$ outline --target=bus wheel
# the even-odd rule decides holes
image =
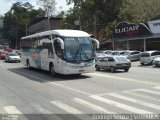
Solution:
[[[50,67],[50,74],[53,76],[57,75],[56,74],[55,70],[54,65],[51,64]]]

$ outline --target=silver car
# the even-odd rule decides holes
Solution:
[[[101,52],[95,52],[94,55],[95,61],[96,61],[103,58],[107,56],[105,53]]]
[[[141,65],[148,64],[152,64],[153,60],[158,57],[160,57],[160,51],[145,51],[147,52],[142,52],[140,58],[140,63]]]
[[[122,56],[128,57],[126,58],[132,61],[136,61],[140,59],[140,56],[141,52],[139,51],[129,51],[125,52]]]
[[[160,57],[158,57],[154,59],[152,63],[154,65],[157,67],[160,67]]]
[[[17,53],[11,52],[10,52],[6,54],[5,59],[6,62],[20,62],[20,57]]]
[[[126,72],[128,72],[129,68],[130,70],[131,64],[130,59],[129,61],[126,57],[118,56],[107,56],[109,57],[105,57],[97,61],[95,67],[98,72],[100,69],[107,69],[111,71],[112,72],[114,72],[118,69],[122,69]]]

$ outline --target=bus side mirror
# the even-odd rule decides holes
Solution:
[[[99,50],[100,44],[99,46],[99,41],[97,39],[91,38],[92,41],[96,43],[97,50],[98,48]]]
[[[64,43],[62,39],[60,38],[55,38],[54,41],[56,41],[57,40],[60,44],[61,45],[61,49],[64,49]]]

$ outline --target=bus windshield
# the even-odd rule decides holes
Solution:
[[[65,44],[64,53],[64,58],[69,61],[79,62],[82,61],[88,61],[93,59],[93,49],[91,39],[88,37],[68,37],[64,38],[64,46]]]

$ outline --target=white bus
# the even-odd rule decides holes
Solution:
[[[89,34],[83,31],[75,30],[50,30],[52,31],[47,31],[38,33],[24,37],[21,38],[21,62],[29,68],[31,68],[31,67],[49,71],[52,76],[53,76],[57,73],[64,74],[64,75],[75,74],[79,74],[93,72],[95,68],[94,51],[97,48],[99,48],[99,43],[97,39],[91,38]]]

